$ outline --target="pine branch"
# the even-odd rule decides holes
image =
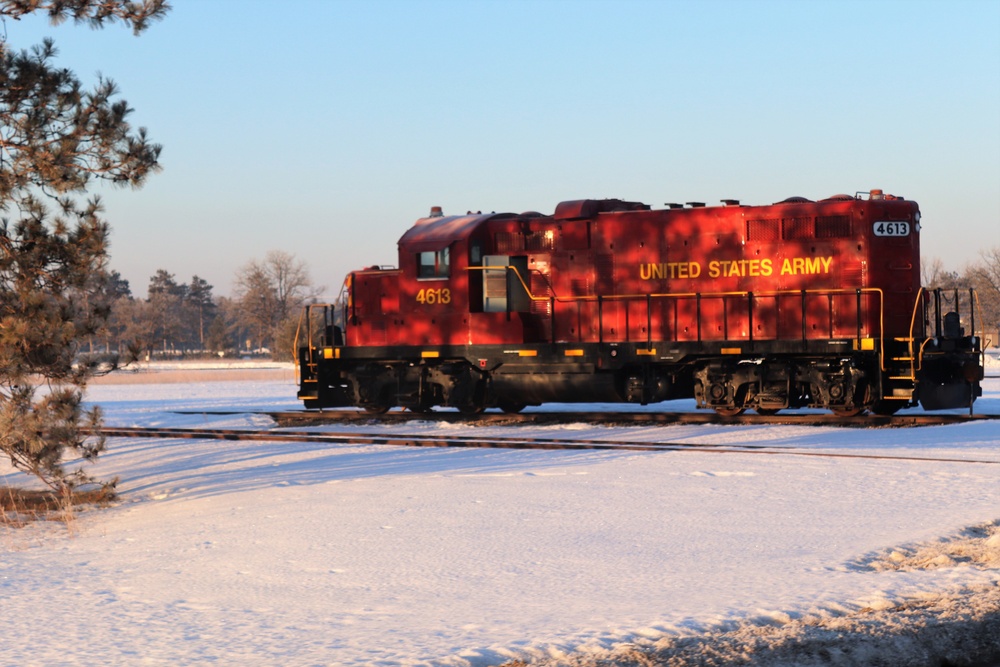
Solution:
[[[133,29],[134,34],[138,35],[149,26],[151,22],[162,19],[170,9],[169,3],[165,0],[0,0],[0,17],[8,16],[16,20],[26,15],[38,12],[46,13],[54,25],[70,19],[77,23],[86,23],[92,28],[102,28],[105,24],[120,21]]]

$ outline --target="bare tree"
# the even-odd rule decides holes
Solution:
[[[926,289],[951,288],[957,286],[960,281],[960,277],[958,273],[945,270],[943,262],[939,258],[936,257],[932,258],[922,258],[921,263],[921,276],[922,284]]]
[[[966,274],[968,281],[977,289],[981,314],[985,328],[995,330],[1000,329],[1000,246],[995,246],[980,252],[980,261],[968,268]],[[993,341],[995,345],[998,341]]]
[[[263,348],[270,344],[274,327],[278,320],[278,301],[275,287],[262,263],[252,259],[237,272],[235,293],[240,315],[240,321],[247,329],[253,340],[247,340],[248,347],[254,345],[258,348]]]
[[[317,297],[322,288],[314,287],[308,269],[303,261],[296,259],[293,255],[283,251],[277,250],[268,253],[264,261],[265,270],[274,284],[275,294],[277,302],[279,320],[284,321],[299,310],[302,304]]]
[[[308,269],[303,261],[296,259],[293,254],[277,250],[268,253],[263,260],[251,260],[236,273],[236,298],[239,304],[242,321],[250,332],[257,347],[273,347],[276,340],[283,340],[282,332],[288,328],[285,322],[296,317],[303,304],[315,298],[322,291],[321,287],[314,287]]]

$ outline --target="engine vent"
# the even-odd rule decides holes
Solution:
[[[851,220],[850,216],[818,216],[815,222],[815,234],[817,238],[846,238],[851,236]]]
[[[746,221],[746,238],[748,242],[771,241],[775,241],[780,239],[781,221],[776,218],[771,219],[752,219]]]

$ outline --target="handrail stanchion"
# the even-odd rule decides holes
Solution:
[[[856,289],[856,302],[857,324],[857,349],[860,349],[861,345],[862,329],[862,290],[859,288]]]
[[[599,341],[599,344],[603,344],[603,296],[600,294],[597,295],[598,313]]]
[[[935,300],[935,336],[939,338],[942,336],[941,298],[941,287],[934,290]]]
[[[651,341],[651,333],[652,335],[651,326],[652,323],[651,312],[652,294],[647,294],[646,300],[647,310],[647,349],[651,349],[652,344]]]
[[[695,294],[696,302],[696,319],[697,339],[698,343],[702,342],[702,319],[701,308],[702,296],[700,292]],[[676,329],[676,322],[675,325],[675,339],[677,334]],[[675,313],[676,311],[676,299],[675,301]]]
[[[806,289],[801,289],[801,321],[802,339],[804,347],[807,343],[807,306]]]

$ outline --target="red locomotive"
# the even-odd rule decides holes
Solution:
[[[749,408],[767,414],[784,408],[815,407],[850,416],[868,409],[884,415],[918,403],[927,409],[969,408],[981,392],[982,354],[975,331],[974,292],[928,292],[920,287],[919,248],[920,213],[917,203],[876,190],[858,196],[840,195],[815,202],[797,196],[768,206],[747,206],[730,199],[715,207],[695,202],[654,210],[644,204],[613,199],[562,201],[550,216],[535,212],[443,216],[437,207],[399,239],[399,268],[374,267],[349,273],[338,304],[308,306],[297,342],[300,396],[307,408],[355,406],[377,413],[398,405],[418,412],[447,405],[472,414],[494,406],[510,412],[547,402],[651,402],[694,397],[700,407],[732,415]]]

